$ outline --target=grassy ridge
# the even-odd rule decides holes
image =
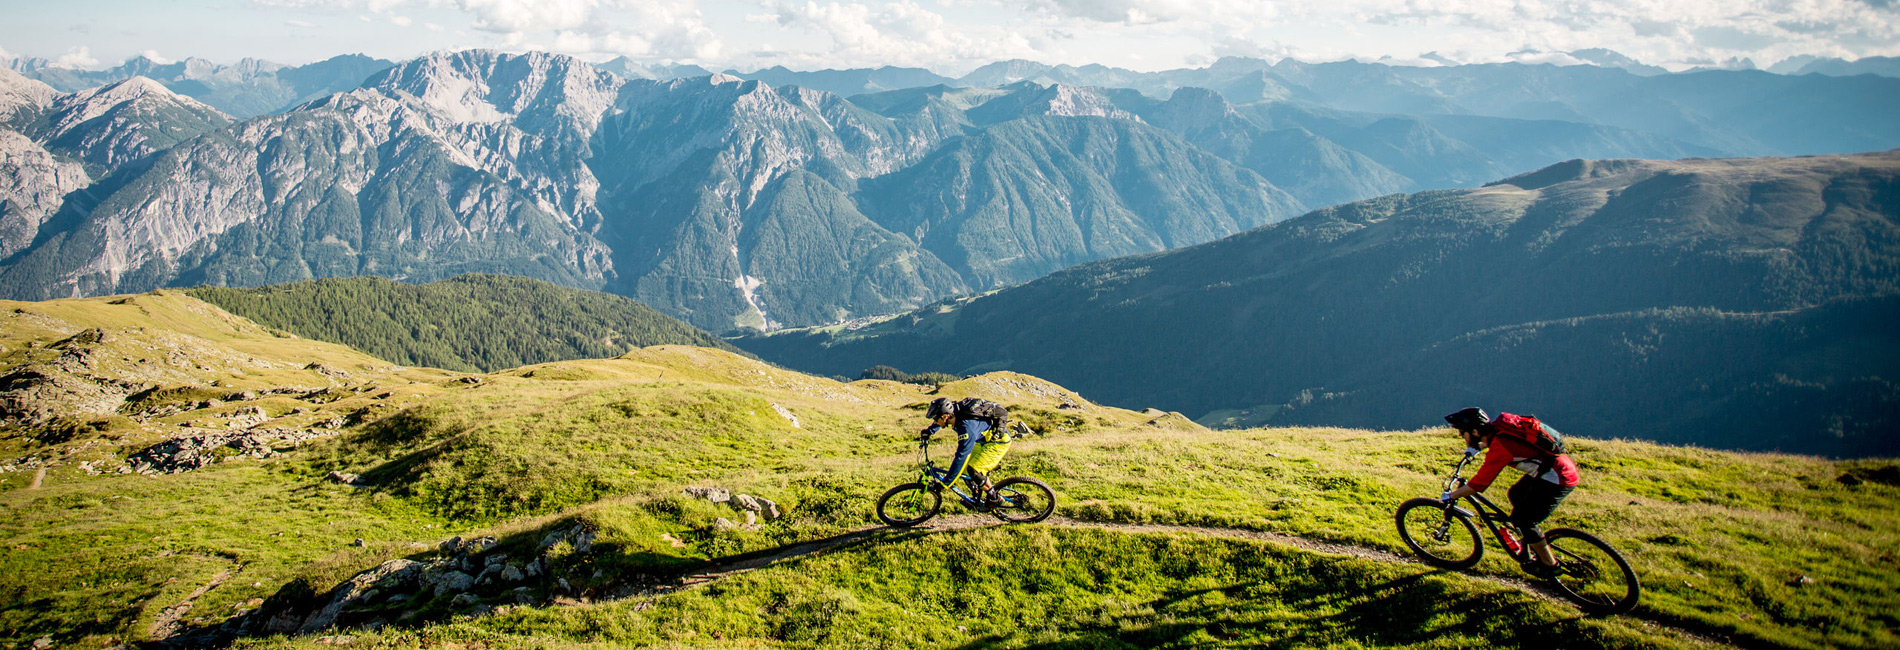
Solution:
[[[497,616],[420,630],[383,631],[360,641],[393,648],[435,647],[447,643],[479,643],[506,648],[698,647],[703,648],[803,647],[824,648],[1104,648],[1345,647],[1467,648],[1475,646],[1581,648],[1650,648],[1695,647],[1684,639],[1611,621],[1578,618],[1564,609],[1511,588],[1487,585],[1413,566],[1312,554],[1270,544],[1179,535],[1134,535],[1043,527],[1014,527],[940,533],[914,531],[886,534],[833,553],[798,560],[650,602],[639,599],[584,608],[513,609]],[[260,648],[312,646],[307,640],[274,640],[243,645]]]
[[[377,384],[331,403],[329,395],[271,397],[272,412],[305,407],[311,419],[371,407],[362,425],[274,460],[230,462],[176,476],[85,475],[73,463],[135,450],[178,421],[204,421],[224,405],[140,423],[125,419],[54,445],[8,431],[0,455],[58,458],[40,489],[27,489],[32,472],[0,472],[0,628],[0,637],[99,646],[144,639],[157,615],[230,566],[243,569],[197,601],[187,620],[200,629],[259,602],[304,600],[389,557],[418,556],[449,535],[493,534],[518,558],[551,531],[581,520],[600,532],[595,552],[563,567],[579,593],[602,597],[633,581],[662,579],[709,560],[839,535],[872,524],[871,499],[915,471],[913,435],[930,388],[887,381],[831,382],[704,347],[652,347],[618,358],[528,366],[467,384],[446,373],[364,376]],[[446,596],[416,602],[416,617],[377,635],[395,647],[480,643],[508,648],[655,645],[662,647],[1089,647],[1248,644],[1445,647],[1536,644],[1502,609],[1608,646],[1678,646],[1629,620],[1570,621],[1565,609],[1455,575],[1318,556],[1273,545],[1213,539],[1017,527],[946,534],[879,534],[870,542],[654,601],[506,610],[494,617],[462,620]],[[1888,587],[1900,578],[1900,492],[1893,463],[1721,452],[1620,441],[1578,440],[1585,482],[1554,521],[1591,530],[1627,552],[1648,588],[1642,611],[1701,633],[1784,647],[1892,648],[1900,600]],[[1001,372],[942,385],[936,395],[990,395],[1045,430],[1018,442],[1002,472],[1040,476],[1058,489],[1066,516],[1097,521],[1179,523],[1287,533],[1400,551],[1390,512],[1403,498],[1434,493],[1458,446],[1445,431],[1391,432],[1296,428],[1214,432],[1170,425],[1167,417],[1101,407],[1032,377]],[[717,486],[777,500],[790,516],[754,529],[721,527],[734,511],[680,495],[684,486]],[[231,325],[200,328],[271,361],[268,332]],[[136,314],[136,304],[59,303],[68,313]],[[362,474],[372,487],[358,491],[323,480],[331,470]],[[1493,548],[1478,571],[1518,576]],[[314,644],[306,636],[247,641],[264,646]],[[143,342],[125,320],[118,346]],[[1445,599],[1477,608],[1425,607]]]
[[[625,297],[568,288],[526,278],[500,275],[471,274],[427,284],[407,284],[376,277],[335,278],[256,288],[197,287],[187,293],[259,323],[308,338],[344,344],[398,364],[482,372],[568,359],[614,357],[630,349],[652,345],[680,344],[733,349],[719,339]]]

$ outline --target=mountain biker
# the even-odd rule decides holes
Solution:
[[[1000,505],[1002,501],[988,476],[999,464],[1009,449],[1011,437],[1004,425],[1008,411],[996,403],[976,398],[953,401],[947,398],[939,398],[932,401],[925,415],[933,422],[920,432],[920,440],[927,442],[936,431],[944,427],[952,427],[958,434],[958,448],[947,474],[948,482],[952,482],[962,476],[978,497],[989,507]]]
[[[1577,465],[1567,454],[1549,454],[1529,441],[1510,435],[1499,435],[1501,421],[1512,414],[1502,413],[1495,419],[1488,419],[1482,409],[1469,407],[1444,417],[1458,431],[1467,443],[1466,456],[1473,456],[1481,450],[1487,450],[1481,466],[1465,485],[1441,495],[1441,500],[1448,506],[1455,501],[1485,491],[1507,464],[1525,474],[1507,492],[1512,507],[1511,520],[1521,534],[1523,543],[1530,548],[1537,562],[1524,568],[1535,575],[1547,577],[1555,573],[1557,563],[1538,525],[1547,520],[1580,481]]]

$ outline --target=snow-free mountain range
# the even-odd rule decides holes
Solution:
[[[98,295],[194,284],[250,285],[363,274],[427,281],[474,271],[506,273],[627,295],[711,331],[810,325],[911,309],[946,297],[1018,284],[1082,262],[1199,244],[1338,203],[1401,192],[1473,186],[1568,159],[1721,157],[1859,152],[1900,147],[1900,78],[1719,70],[1667,75],[1628,67],[1497,64],[1410,68],[1373,64],[1224,59],[1206,68],[1155,73],[1003,62],[956,80],[907,69],[688,75],[703,69],[641,67],[623,60],[597,66],[562,55],[464,50],[394,64],[350,56],[299,67],[134,61],[113,70],[83,73],[15,59],[0,79],[0,296],[21,299]]]

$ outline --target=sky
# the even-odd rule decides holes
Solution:
[[[78,68],[108,67],[140,53],[163,62],[195,56],[228,65],[248,56],[293,66],[353,52],[399,61],[434,51],[485,48],[560,52],[596,62],[624,55],[644,64],[686,63],[745,72],[778,65],[800,70],[897,65],[959,76],[988,62],[1011,59],[1077,65],[1093,63],[1145,71],[1204,66],[1224,55],[1326,61],[1350,58],[1413,65],[1510,61],[1575,63],[1563,53],[1601,47],[1664,67],[1734,66],[1744,58],[1763,68],[1793,56],[1839,57],[1900,56],[1900,0],[1297,0],[1282,2],[1224,0],[416,0],[0,0],[0,57],[40,57]]]

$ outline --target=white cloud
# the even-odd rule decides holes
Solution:
[[[1031,6],[1055,16],[1086,19],[1099,22],[1135,25],[1178,22],[1221,23],[1227,25],[1268,22],[1281,14],[1279,5],[1288,4],[1247,0],[1032,0]]]
[[[1512,62],[1527,64],[1548,64],[1560,66],[1582,65],[1588,63],[1567,53],[1561,52],[1550,52],[1534,50],[1522,50],[1509,53],[1505,56]]]
[[[412,19],[406,16],[398,15],[390,15],[388,18],[389,22],[400,27],[407,27],[414,23]]]
[[[587,24],[604,2],[600,0],[453,0],[457,7],[474,17],[476,29],[504,34],[575,29]]]
[[[438,32],[444,31],[444,27],[438,24],[431,22],[423,22],[423,27],[429,31]]]
[[[285,8],[306,10],[344,12],[349,11],[367,11],[375,13],[383,13],[408,3],[408,0],[248,0],[251,5],[262,7]]]
[[[305,28],[305,29],[319,27],[315,24],[308,21],[292,19],[284,21],[284,25],[295,28]]]
[[[870,5],[855,2],[771,1],[763,3],[773,13],[780,28],[821,35],[830,41],[832,48],[781,55],[805,66],[847,67],[892,65],[940,68],[1037,54],[1026,38],[1014,30],[989,25],[951,23],[942,16],[908,0]]]
[[[1294,0],[1279,2],[1248,0],[1031,0],[1029,12],[1091,34],[1098,40],[1157,43],[1197,38],[1208,55],[1242,54],[1256,47],[1292,47],[1313,55],[1407,58],[1438,49],[1463,49],[1484,61],[1508,61],[1513,53],[1527,48],[1550,52],[1603,47],[1653,61],[1729,58],[1746,55],[1769,61],[1807,52],[1841,57],[1900,53],[1900,13],[1894,0],[1573,0]]]
[[[163,56],[155,49],[146,49],[139,54],[149,60],[162,65],[167,64],[172,64],[174,60]]]
[[[82,46],[70,49],[67,53],[54,60],[50,67],[61,68],[82,69],[95,67],[100,63],[97,59],[91,56],[89,48]]]

